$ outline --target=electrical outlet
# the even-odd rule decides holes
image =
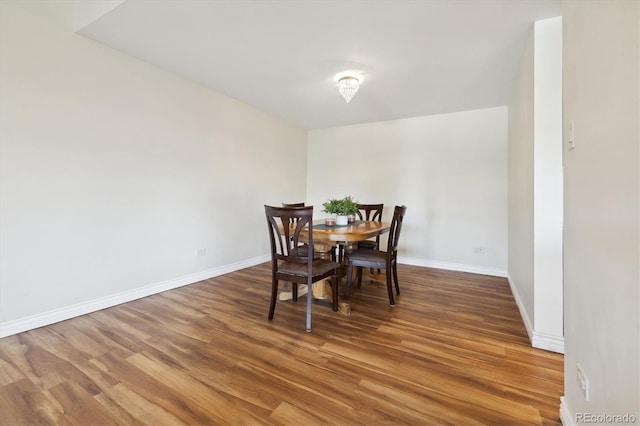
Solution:
[[[473,247],[473,250],[474,254],[485,254],[487,251],[488,250],[484,247]]]
[[[206,254],[206,250],[205,248],[201,248],[196,250],[195,255],[199,257],[201,256],[205,256]]]
[[[582,391],[586,401],[589,401],[589,385],[588,380],[581,367],[577,363],[577,377],[578,383]]]

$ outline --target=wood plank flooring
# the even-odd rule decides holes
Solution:
[[[402,265],[398,269],[401,291],[394,308],[389,308],[383,274],[372,276],[365,271],[362,288],[352,290],[351,316],[345,317],[318,302],[314,307],[312,333],[304,332],[305,295],[297,302],[277,302],[274,321],[267,320],[270,285],[270,265],[267,263],[0,340],[0,425],[62,424],[67,425],[208,425],[212,424],[241,425],[281,424],[288,425],[505,425],[528,424],[559,425],[559,399],[563,392],[563,356],[531,347],[506,279]]]

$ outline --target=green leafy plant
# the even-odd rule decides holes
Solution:
[[[343,215],[347,216],[356,214],[358,210],[357,205],[357,201],[353,200],[352,196],[346,196],[341,199],[331,199],[323,204],[324,210],[322,211],[332,214]]]

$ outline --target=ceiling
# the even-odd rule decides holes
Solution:
[[[312,129],[493,107],[508,104],[517,71],[534,21],[559,16],[561,12],[560,0],[261,0],[127,0],[78,31],[83,35],[277,116],[305,129]],[[348,69],[360,71],[363,77],[360,89],[348,105],[338,93],[334,75]]]

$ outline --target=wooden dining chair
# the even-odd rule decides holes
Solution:
[[[357,206],[358,210],[357,214],[360,220],[373,221],[381,221],[382,213],[384,204],[362,204],[358,203]]]
[[[372,221],[381,221],[384,204],[364,204],[358,203],[357,206],[358,210],[356,213],[359,220]],[[358,241],[358,249],[379,249],[380,235],[371,240]],[[344,244],[338,244],[335,251],[337,252],[333,260],[337,260],[338,262],[342,262],[345,249]],[[371,273],[373,274],[373,268],[371,268]],[[381,273],[380,269],[378,269],[378,273]]]
[[[305,207],[305,203],[303,202],[299,202],[301,203],[282,203],[282,207],[288,208],[291,207]]]
[[[396,292],[399,296],[400,292],[397,276],[397,260],[398,242],[403,221],[407,208],[404,206],[396,206],[390,228],[386,251],[382,251],[378,249],[373,249],[357,250],[347,255],[347,278],[345,294],[345,298],[349,299],[352,277],[352,270],[354,266],[357,267],[357,285],[360,289],[362,278],[362,267],[373,268],[386,269],[386,281],[390,306],[395,307],[392,279],[395,285]]]
[[[358,204],[358,211],[357,213],[359,220],[372,221],[381,221],[384,204]],[[358,247],[360,248],[379,249],[380,236],[376,236],[375,240],[366,240],[358,242]]]
[[[359,220],[374,221],[381,221],[384,204],[357,204],[358,209],[357,213]],[[358,249],[379,249],[380,239],[379,235],[372,240],[366,240],[358,242]],[[369,270],[373,273],[373,267]],[[382,272],[378,268],[378,273]]]
[[[329,253],[332,261],[341,261],[342,259],[343,258],[338,259],[339,255],[338,254],[338,246],[337,244],[333,244],[332,246],[327,245],[325,246],[330,247]],[[304,207],[306,203],[302,202],[300,203],[282,203],[282,207]],[[294,300],[298,300],[296,299],[295,298],[295,291],[294,293]]]
[[[312,286],[314,282],[331,277],[332,297],[332,307],[334,311],[338,311],[338,272],[341,265],[330,260],[314,259],[313,252],[313,206],[303,207],[276,207],[265,205],[265,212],[268,225],[271,249],[272,267],[272,284],[270,305],[268,319],[273,320],[278,292],[278,284],[280,280],[291,282],[296,294],[298,284],[307,284],[307,298],[306,331],[311,331],[311,323],[312,301],[313,297]]]
[[[297,203],[282,203],[282,207],[287,208],[294,208],[305,207],[305,202],[299,202]],[[298,301],[298,289],[297,285],[292,285],[292,290],[291,297],[293,301]],[[296,248],[301,256],[306,255],[307,249],[306,245],[302,245]],[[290,283],[286,282],[285,281],[284,285],[286,289]],[[297,219],[294,220],[297,221]]]
[[[282,207],[285,208],[300,208],[305,207],[305,202],[300,202],[302,203],[282,203]],[[297,249],[299,250],[301,255],[305,255],[306,253],[306,246],[302,245]],[[295,222],[299,221],[299,217],[295,219],[290,219],[293,221],[289,224],[291,225]]]

